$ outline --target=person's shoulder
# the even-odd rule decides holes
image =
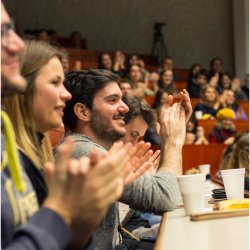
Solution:
[[[75,142],[74,147],[73,154],[73,158],[79,158],[83,156],[88,156],[95,147],[99,153],[102,154],[107,151],[102,146],[92,141],[90,138],[83,134],[77,133],[68,133],[70,134],[66,134],[64,139],[62,142],[62,144],[64,140],[69,137],[73,138]]]

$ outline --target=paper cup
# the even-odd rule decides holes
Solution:
[[[201,173],[208,174],[210,174],[210,164],[201,164],[203,165],[199,165],[199,169]]]
[[[179,185],[186,214],[187,215],[203,212],[204,210],[205,204],[204,195],[205,185],[206,175],[204,174],[197,174],[193,175],[187,175],[177,176],[177,178]]]
[[[196,111],[195,113],[195,117],[197,120],[202,119],[202,116],[203,112],[201,111]]]
[[[245,172],[245,168],[238,168],[240,169],[235,169],[221,170],[221,174],[223,181],[226,193],[227,199],[240,199],[244,198],[244,184]]]

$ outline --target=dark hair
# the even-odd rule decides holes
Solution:
[[[124,95],[122,98],[123,102],[129,107],[129,111],[125,114],[125,118],[124,120],[127,125],[131,120],[137,116],[141,115],[145,121],[149,126],[154,125],[155,121],[155,114],[153,110],[148,105],[144,100],[136,96],[132,96]]]
[[[153,104],[152,103],[152,108],[154,109],[158,108],[161,104],[161,99],[163,94],[166,93],[165,90],[161,89],[158,89],[158,91],[156,93]]]
[[[216,61],[220,61],[221,63],[222,64],[223,64],[222,59],[218,57],[216,57],[212,59],[209,64],[210,66],[210,68],[212,68],[215,62]]]
[[[105,69],[105,67],[103,63],[103,59],[104,55],[108,55],[110,58],[112,62],[112,58],[110,54],[108,53],[101,53],[98,58],[98,69]]]
[[[77,121],[77,117],[74,112],[74,107],[77,102],[84,104],[87,108],[92,109],[93,100],[97,92],[101,90],[105,85],[111,81],[116,81],[117,77],[116,75],[109,71],[101,69],[96,69],[94,70],[89,70],[73,71],[66,75],[64,83],[65,87],[72,95],[72,99],[67,102],[64,111],[63,121],[65,125],[72,131],[76,127]]]
[[[202,68],[203,69],[200,69],[198,73],[197,73],[195,78],[196,78],[197,80],[200,75],[205,76],[208,81],[208,73],[206,69]]]

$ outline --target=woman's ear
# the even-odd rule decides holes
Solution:
[[[79,120],[84,121],[86,122],[90,120],[90,114],[91,114],[89,109],[86,107],[87,106],[81,103],[76,103],[74,106],[74,112]]]

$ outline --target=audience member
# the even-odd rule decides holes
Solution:
[[[117,50],[115,53],[115,55],[113,67],[113,72],[117,74],[121,77],[123,78],[126,77],[126,72],[127,74],[126,68],[126,64],[125,66],[126,59],[125,54],[121,51]]]
[[[241,86],[240,79],[235,77],[232,82],[232,89],[235,93],[235,95],[236,101],[241,100],[248,100],[248,98],[244,91],[241,88]]]
[[[222,94],[224,90],[232,89],[232,82],[233,78],[231,74],[228,72],[224,72],[226,73],[222,73],[218,83],[217,89],[220,95],[221,94]]]
[[[235,115],[232,109],[224,108],[217,112],[217,114],[216,117],[218,121],[217,123],[211,132],[209,136],[209,139],[210,143],[218,143],[231,144],[235,141],[234,140],[236,134],[236,131],[235,126],[233,120],[235,119]]]
[[[132,95],[132,87],[128,79],[121,79],[119,84],[120,90],[121,88],[122,95]]]
[[[69,56],[66,50],[62,49],[61,51],[62,53],[62,58],[61,62],[63,67],[64,74],[67,74],[69,71]]]
[[[51,165],[46,169],[50,171],[50,193],[42,208],[38,210],[37,200],[33,188],[22,167],[18,156],[13,127],[7,114],[2,109],[2,105],[1,112],[1,194],[1,249],[65,249],[71,238],[72,234],[69,228],[73,221],[76,215],[74,208],[77,201],[79,201],[79,194],[77,194],[71,184],[81,185],[83,174],[76,174],[77,179],[68,173],[73,164],[68,164],[71,147],[70,143],[65,144],[63,149],[64,153],[62,161],[57,167],[56,176]],[[24,43],[16,34],[11,24],[10,19],[3,4],[1,2],[1,96],[4,97],[24,92],[28,84],[20,74],[19,61],[19,54],[24,48]],[[75,163],[75,170],[77,171],[78,167]],[[62,203],[67,200],[67,206]],[[87,234],[82,239],[86,239]],[[64,190],[67,186],[67,192]]]
[[[216,57],[210,61],[210,68],[208,76],[209,82],[211,86],[217,87],[222,75],[224,71],[223,67],[223,63],[221,59],[222,58]]]
[[[209,114],[210,115],[214,117],[216,117],[216,114],[222,107],[219,100],[219,95],[215,87],[214,87],[210,85],[206,85],[202,88],[201,95],[201,103],[199,103],[195,106],[194,111],[202,111],[203,115]]]
[[[202,70],[198,71],[188,83],[187,89],[189,93],[191,98],[200,98],[201,96],[201,89],[208,83],[207,72],[205,69],[200,69]]]
[[[188,85],[191,85],[196,83],[196,78],[197,74],[202,68],[201,64],[197,63],[194,63],[189,70],[188,81]]]
[[[99,69],[103,69],[111,71],[113,70],[112,61],[112,60],[111,56],[107,53],[104,53],[100,54],[98,61],[98,67]]]
[[[71,33],[70,38],[69,47],[72,48],[82,49],[86,49],[86,45],[83,42],[81,33],[79,31],[75,31]]]
[[[152,105],[152,108],[155,109],[159,108],[159,107],[165,103],[166,103],[167,97],[168,99],[168,94],[165,90],[161,89],[159,89],[156,93],[154,101]]]
[[[52,248],[51,244],[58,249],[64,249],[68,243],[72,235],[66,225],[72,226],[73,232],[73,237],[72,248],[82,248],[86,245],[91,233],[99,224],[109,205],[121,195],[123,185],[120,177],[120,172],[113,171],[113,177],[109,175],[114,159],[118,164],[129,153],[125,150],[121,156],[116,159],[106,158],[106,164],[92,157],[90,161],[95,161],[93,170],[89,169],[89,163],[88,159],[82,159],[78,161],[69,161],[73,147],[73,143],[69,141],[58,149],[58,158],[56,171],[51,163],[44,163],[48,160],[52,161],[51,157],[52,153],[49,147],[49,141],[44,136],[46,131],[59,126],[62,122],[63,108],[66,102],[71,96],[67,91],[63,85],[64,76],[62,66],[60,62],[60,53],[48,44],[31,41],[22,55],[21,60],[22,72],[27,78],[27,90],[22,94],[4,98],[5,107],[11,118],[16,132],[17,138],[16,138],[22,163],[34,187],[41,205],[42,202],[44,208],[48,208],[51,210],[41,209],[43,212],[37,219],[38,229],[34,230],[33,236],[33,240],[29,240],[28,244],[35,244],[39,249],[45,249]],[[25,201],[26,206],[32,207],[30,203],[36,204],[36,198],[32,196],[30,201]],[[8,221],[8,217],[2,218],[2,226],[9,226],[11,222]],[[44,173],[47,173],[47,183],[49,190],[47,199],[47,187],[44,180]],[[2,243],[8,245],[11,240],[11,235],[9,240],[2,238]],[[97,195],[99,189],[95,189],[97,184],[102,186],[102,191]],[[106,169],[106,177],[99,173]],[[36,209],[34,206],[29,211],[34,213]],[[45,216],[52,218],[43,222]],[[23,233],[33,235],[24,230]],[[90,192],[94,194],[88,198]],[[42,233],[44,228],[47,233]],[[6,230],[6,235],[11,232]],[[63,173],[66,169],[69,173]],[[67,206],[65,206],[65,200],[67,200]],[[54,211],[59,214],[53,215]],[[59,165],[65,165],[63,168]],[[116,163],[114,168],[117,169]],[[20,197],[24,201],[24,197]],[[106,204],[103,203],[104,199]],[[38,237],[35,236],[39,233]]]
[[[123,101],[129,108],[128,112],[125,115],[124,121],[125,123],[126,135],[120,139],[122,140],[120,141],[127,142],[131,142],[133,145],[137,143],[139,138],[144,136],[145,133],[148,127],[149,126],[154,125],[155,121],[155,115],[153,110],[149,108],[149,107],[145,101],[138,97],[134,96],[128,96],[124,95],[122,99]]]
[[[140,66],[136,65],[132,65],[130,68],[129,73],[129,77],[133,91],[133,94],[140,97],[145,96],[154,96],[154,92],[148,88],[147,87],[145,83],[143,82],[142,78],[142,74]]]
[[[224,108],[229,108],[233,110],[235,114],[235,119],[238,120],[248,120],[248,117],[241,106],[237,103],[235,99],[235,95],[234,91],[229,89],[230,90],[224,90],[221,100],[222,100],[222,104]]]
[[[176,94],[178,91],[174,83],[173,73],[174,72],[170,69],[163,71],[160,77],[160,88],[164,89],[166,93],[167,92],[170,95]]]
[[[242,88],[242,90],[245,94],[247,97],[248,100],[249,98],[249,74],[245,74],[247,75],[245,76]]]
[[[146,85],[148,85],[146,86],[156,94],[159,88],[158,84],[160,77],[160,76],[157,72],[153,72],[149,74]]]
[[[100,151],[104,152],[110,148],[113,142],[126,135],[125,125],[123,120],[129,108],[121,101],[122,94],[112,74],[106,71],[96,70],[91,71],[77,72],[73,72],[66,77],[65,85],[72,95],[72,100],[67,103],[63,119],[66,125],[70,127],[78,143],[73,156],[77,158],[82,155],[86,155],[92,147],[97,147]],[[176,179],[172,173],[176,174],[181,173],[181,148],[184,142],[185,132],[185,112],[187,117],[190,117],[191,107],[190,101],[186,91],[182,95],[184,99],[182,105],[174,103],[174,107],[170,107],[166,113],[167,104],[162,111],[162,125],[161,135],[164,142],[167,137],[168,146],[164,147],[161,165],[159,166],[159,170],[155,176],[145,174],[132,184],[127,187],[120,200],[122,202],[130,205],[131,208],[155,212],[168,211],[174,208],[178,188],[177,187]],[[97,244],[96,249],[109,249],[114,248],[117,231],[117,206],[115,203],[110,209],[97,234]],[[176,147],[169,146],[173,143],[181,144]],[[168,115],[177,118],[170,121]],[[174,99],[169,98],[169,105]],[[171,127],[172,135],[167,129]]]
[[[50,43],[50,36],[49,36],[47,31],[44,29],[43,29],[39,31],[37,37],[37,39],[41,41]]]
[[[60,45],[58,41],[58,34],[56,30],[51,29],[47,31],[48,35],[50,38],[50,43],[55,46],[58,46],[59,48]]]
[[[186,137],[185,144],[189,145],[193,144],[198,145],[204,144],[205,145],[209,144],[209,143],[205,136],[205,132],[203,127],[202,126],[198,126],[197,120],[196,120],[194,115],[193,114],[187,123],[186,126]]]

